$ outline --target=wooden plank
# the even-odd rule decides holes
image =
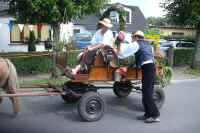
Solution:
[[[23,93],[19,94],[21,93],[17,94],[0,94],[0,97],[26,97],[41,96],[54,96],[63,95],[66,93],[62,92],[64,93],[58,92],[51,92],[49,93]]]

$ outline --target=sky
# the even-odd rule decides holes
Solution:
[[[151,17],[149,16],[157,17],[161,17],[166,14],[164,13],[166,12],[162,11],[163,9],[159,7],[159,3],[163,1],[164,0],[111,0],[111,3],[118,3],[116,2],[121,3],[126,5],[137,6],[138,6],[143,13],[145,17]]]

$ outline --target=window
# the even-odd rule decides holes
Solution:
[[[129,25],[130,24],[132,20],[131,19],[132,14],[132,10],[128,8],[125,7],[124,9],[126,13],[126,21]]]
[[[119,15],[117,11],[111,11],[110,14],[110,16],[109,16],[111,20],[111,22],[115,24],[118,23],[119,23]],[[126,23],[130,24],[131,22],[132,10],[128,8],[124,7],[124,9],[126,13]]]
[[[126,22],[129,23],[130,23],[130,12],[126,11]]]
[[[25,23],[20,31],[20,28],[18,24],[14,24],[11,31],[10,32],[10,42],[13,43],[25,43],[29,37],[30,33],[30,25],[26,24]],[[34,33],[35,37],[38,42],[42,42],[48,40],[51,36],[51,29],[46,25],[42,25],[42,27],[40,31],[38,25],[32,25],[32,30]]]
[[[79,33],[80,33],[80,29],[75,29],[73,30],[74,34]]]
[[[172,32],[172,35],[184,35],[184,33],[182,32]]]
[[[110,16],[109,16],[112,23],[117,24],[119,21],[119,15],[117,11],[111,11],[110,14]]]

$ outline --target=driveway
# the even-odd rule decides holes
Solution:
[[[200,109],[199,103],[200,99],[200,90],[199,88],[200,84],[200,80],[187,80],[189,81],[178,82],[174,82],[165,89],[166,97],[166,101],[161,111],[160,123],[151,124],[147,124],[142,121],[136,120],[137,116],[142,114],[141,95],[136,93],[133,93],[128,97],[124,99],[120,99],[115,96],[111,90],[101,90],[100,92],[106,100],[107,104],[107,110],[103,118],[96,122],[82,122],[76,110],[76,105],[70,104],[66,104],[62,101],[60,97],[42,97],[20,98],[21,110],[21,115],[14,120],[11,116],[11,105],[9,100],[6,98],[0,106],[0,133],[14,133],[18,132],[19,133],[23,132],[30,133],[98,133],[152,133],[188,133],[190,132],[195,133],[199,133],[200,128],[199,123],[200,123],[200,119],[199,115]]]

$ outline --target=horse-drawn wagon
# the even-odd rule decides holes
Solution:
[[[16,114],[19,112],[18,101],[17,97],[22,96],[55,96],[60,95],[65,102],[70,103],[77,103],[77,109],[80,116],[83,120],[88,121],[96,121],[100,119],[104,115],[106,104],[105,100],[98,91],[100,89],[112,89],[115,95],[121,98],[127,97],[135,89],[137,93],[141,91],[141,80],[142,74],[140,69],[134,67],[130,67],[126,73],[122,77],[121,81],[114,81],[114,72],[118,68],[111,63],[115,62],[119,60],[114,60],[116,55],[112,52],[106,55],[104,50],[99,50],[94,61],[92,66],[90,66],[88,70],[68,77],[72,80],[66,82],[64,85],[60,86],[50,84],[47,86],[26,86],[29,88],[43,88],[48,91],[44,93],[16,93],[15,90],[17,87],[12,87],[8,94],[0,94],[0,99],[3,97],[10,97],[13,101],[14,113]],[[155,102],[159,109],[161,108],[164,102],[165,98],[164,90],[163,89],[164,85],[160,84],[156,84],[154,88],[154,92],[153,94]],[[162,77],[163,75],[163,71],[162,67],[158,66],[156,68],[158,74]],[[109,86],[108,84],[97,85],[96,82],[109,82]],[[7,83],[9,83],[9,79],[8,81]],[[4,87],[3,85],[0,87]]]

